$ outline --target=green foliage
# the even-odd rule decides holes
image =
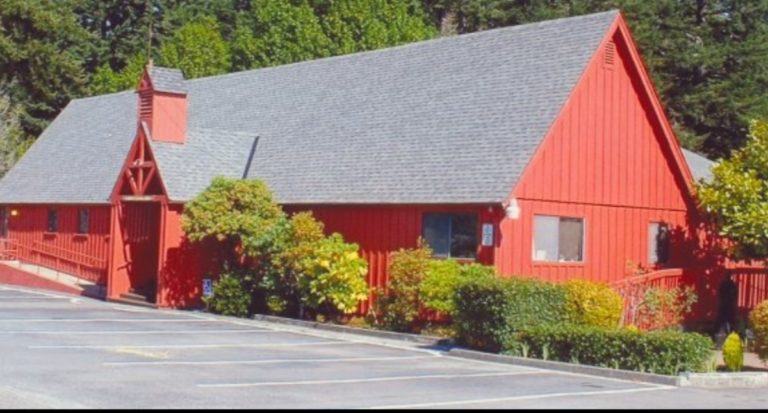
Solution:
[[[566,294],[565,311],[570,322],[581,325],[608,328],[618,328],[623,310],[623,300],[617,292],[606,285],[583,280],[572,279],[565,284]]]
[[[530,357],[559,361],[660,374],[675,375],[684,371],[697,372],[704,371],[713,351],[713,344],[710,338],[699,334],[673,331],[660,331],[645,333],[635,332],[624,329],[607,330],[595,327],[568,325],[543,325],[528,328],[523,331],[512,341],[508,342],[507,351],[518,356],[524,347]]]
[[[160,48],[159,59],[159,65],[181,69],[187,79],[227,73],[231,67],[229,47],[220,34],[218,24],[214,17],[203,17],[184,25],[170,37]]]
[[[687,315],[698,298],[693,288],[689,286],[685,286],[676,288],[665,290],[657,288],[650,288],[645,291],[644,298],[639,307],[635,323],[643,330],[657,330],[675,328],[679,328]]]
[[[566,295],[564,287],[535,280],[517,277],[501,278],[492,277],[472,280],[461,285],[456,289],[455,298],[456,309],[454,319],[459,340],[468,346],[490,351],[498,351],[513,339],[514,332],[533,326],[547,324],[556,324],[566,321],[565,302]]]
[[[418,326],[421,300],[420,293],[420,287],[427,273],[431,259],[432,251],[426,244],[420,241],[418,247],[414,249],[402,249],[391,254],[389,270],[389,283],[387,291],[379,296],[377,306],[381,308],[382,324],[389,330],[413,332],[418,330]]]
[[[323,19],[323,27],[327,36],[332,42],[332,53],[336,55],[376,49],[432,38],[437,34],[437,30],[426,23],[425,15],[420,7],[411,5],[406,2],[394,0],[370,0],[366,1],[352,0],[338,0],[331,3]]]
[[[7,95],[7,90],[0,85],[0,178],[4,175],[22,155],[32,141],[30,140],[23,140],[24,136],[20,126],[21,111],[19,107],[11,103],[10,99]]]
[[[228,272],[221,275],[219,279],[213,285],[213,294],[208,297],[202,297],[209,311],[219,314],[240,317],[248,317],[251,304],[251,293],[242,274]]]
[[[723,345],[722,352],[724,361],[728,369],[733,372],[737,372],[742,370],[744,359],[744,353],[743,344],[740,337],[736,332],[732,332],[727,337]]]
[[[253,257],[265,256],[281,236],[286,226],[287,218],[279,205],[274,201],[273,196],[266,184],[258,180],[242,180],[216,177],[208,188],[191,201],[186,204],[183,215],[182,227],[189,240],[196,241],[212,238],[227,244],[239,256],[245,255]],[[229,262],[236,266],[238,262]]]
[[[754,334],[754,350],[760,359],[765,362],[768,361],[768,300],[762,302],[751,311],[750,316],[750,324]]]
[[[92,94],[100,94],[117,92],[136,88],[140,78],[147,63],[146,57],[142,55],[136,55],[128,61],[127,65],[120,71],[115,71],[107,64],[98,67],[93,75],[90,86]]]
[[[330,41],[323,31],[319,18],[311,7],[304,1],[293,3],[282,0],[254,0],[251,10],[237,15],[235,34],[232,42],[233,58],[233,70],[240,70],[284,64],[330,56]]]
[[[744,147],[734,153],[731,159],[719,162],[713,169],[713,179],[708,182],[700,183],[697,192],[701,205],[721,234],[734,241],[729,253],[736,259],[746,258],[763,259],[768,258],[768,233],[765,229],[765,223],[768,219],[768,121],[752,121],[748,143]]]
[[[303,276],[299,278],[298,286],[304,304],[310,309],[321,310],[325,314],[332,315],[336,313],[350,313],[356,311],[359,302],[368,298],[368,285],[365,277],[367,273],[367,262],[358,255],[358,245],[345,243],[342,236],[336,232],[330,236],[317,241],[313,252],[302,259]]]
[[[496,277],[494,267],[476,264],[460,265],[456,260],[433,260],[429,263],[427,271],[420,287],[420,294],[424,307],[452,317],[455,312],[455,289],[462,284],[476,279]]]

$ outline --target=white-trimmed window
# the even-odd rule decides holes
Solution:
[[[650,222],[648,229],[648,263],[654,265],[660,265],[668,262],[670,254],[670,229],[668,224],[661,222]]]
[[[548,262],[584,262],[584,219],[581,218],[535,215],[534,220],[533,260]]]

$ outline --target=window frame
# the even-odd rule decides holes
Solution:
[[[58,209],[54,207],[49,207],[47,211],[47,219],[46,232],[50,234],[55,234],[59,232],[59,219]]]
[[[468,211],[461,211],[457,212],[451,211],[426,211],[421,214],[421,238],[427,246],[429,244],[425,232],[425,224],[427,215],[450,216],[450,221],[448,239],[448,255],[437,255],[436,251],[432,248],[432,257],[436,259],[451,259],[464,262],[474,262],[478,260],[481,252],[482,234],[480,215],[476,212]],[[474,220],[474,247],[471,257],[461,256],[456,256],[452,255],[453,233],[453,220],[455,216],[471,216]]]
[[[660,220],[651,220],[647,226],[647,249],[648,249],[646,257],[649,266],[659,268],[664,267],[670,263],[672,252],[670,234],[672,229],[670,223]],[[666,228],[667,235],[666,246],[666,259],[663,261],[659,261],[658,251],[659,249],[659,238],[658,240],[659,230],[662,227]],[[653,247],[656,247],[654,252],[651,243],[651,229],[656,224],[656,235],[654,238],[654,242]],[[651,260],[653,253],[656,257],[656,261]]]
[[[544,214],[534,214],[531,229],[531,257],[533,265],[544,265],[567,266],[571,265],[576,266],[581,266],[585,264],[587,260],[587,228],[588,220],[583,216],[562,215]],[[536,217],[556,218],[558,221],[558,232],[557,236],[558,242],[557,246],[558,250],[558,257],[560,250],[560,227],[562,219],[571,219],[581,221],[581,256],[579,261],[572,261],[552,260],[546,259],[542,260],[536,258]]]

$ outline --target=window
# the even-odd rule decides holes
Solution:
[[[0,238],[7,238],[8,236],[8,215],[9,217],[8,208],[6,207],[0,207]]]
[[[77,230],[78,234],[87,234],[89,231],[89,209],[85,208],[81,208],[78,212],[78,226]]]
[[[472,214],[428,213],[423,215],[423,228],[422,235],[424,239],[433,251],[433,255],[439,257],[464,258],[473,259],[476,257],[477,247],[477,216]]]
[[[664,264],[669,260],[670,250],[670,228],[666,223],[658,222],[653,222],[649,224],[648,239],[648,258],[649,264]]]
[[[52,233],[57,232],[58,230],[58,211],[55,209],[49,209],[48,212],[48,221],[47,232]]]
[[[570,218],[551,216],[537,216],[534,217],[534,245],[533,260],[538,261],[563,262],[579,262],[583,261],[584,242],[584,220],[580,218]]]

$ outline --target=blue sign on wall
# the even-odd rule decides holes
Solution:
[[[213,290],[212,281],[210,278],[205,278],[202,280],[203,282],[202,286],[203,290],[203,296],[207,297],[212,295],[213,294]]]

